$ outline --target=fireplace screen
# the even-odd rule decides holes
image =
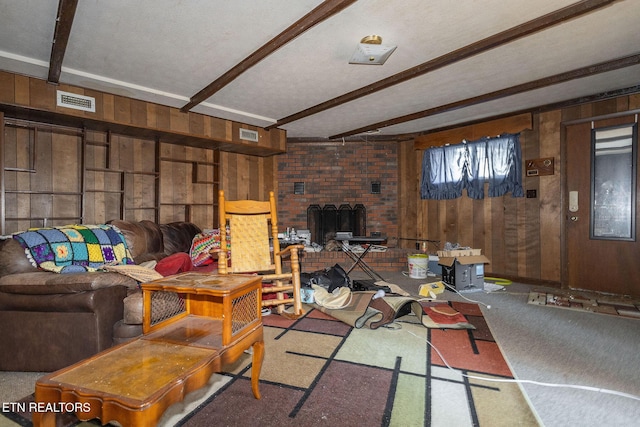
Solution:
[[[312,241],[320,245],[325,245],[329,237],[333,236],[337,232],[352,232],[354,236],[366,236],[366,208],[361,204],[356,204],[353,208],[348,204],[343,204],[338,207],[333,204],[328,204],[323,207],[317,204],[309,206],[307,210],[307,227],[310,231]]]

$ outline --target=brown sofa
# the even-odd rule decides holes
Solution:
[[[114,344],[114,327],[123,317],[123,301],[129,292],[137,288],[138,282],[122,274],[109,272],[91,272],[60,274],[38,270],[31,265],[19,243],[14,238],[0,240],[0,335],[2,342],[0,349],[0,370],[48,372],[62,368],[110,347]],[[122,231],[136,264],[151,260],[158,260],[178,252],[189,252],[192,239],[201,230],[193,224],[182,222],[160,225],[150,222],[111,221]]]

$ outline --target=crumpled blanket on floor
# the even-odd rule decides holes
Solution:
[[[331,309],[314,304],[315,308],[355,328],[361,328],[365,327],[373,329],[392,323],[397,319],[408,314],[413,313],[421,324],[427,328],[446,329],[476,329],[473,325],[468,322],[464,315],[456,311],[445,301],[427,302],[411,296],[386,296],[374,299],[375,292],[364,291],[366,292],[352,292],[352,297],[350,302],[346,307],[338,309]]]

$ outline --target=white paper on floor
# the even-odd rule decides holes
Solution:
[[[504,286],[489,282],[484,282],[484,290],[486,293],[490,293],[496,291],[498,291],[504,289]]]

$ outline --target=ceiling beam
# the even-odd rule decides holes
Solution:
[[[365,132],[374,129],[378,129],[443,113],[507,97],[561,83],[623,68],[640,64],[640,54],[637,54],[573,70],[507,88],[447,104],[410,114],[368,125],[364,127],[328,137],[331,139],[340,138]]]
[[[60,0],[59,2],[53,39],[49,67],[48,82],[57,84],[59,81],[63,60],[66,50],[78,2],[78,0]]]
[[[459,142],[464,140],[473,141],[488,135],[497,135],[505,133],[509,133],[513,134],[522,132],[523,130],[532,129],[533,125],[532,113],[523,113],[521,114],[498,118],[469,125],[456,127],[452,129],[437,132],[433,132],[416,137],[414,141],[414,149],[418,150],[436,146],[440,146],[454,142]]]
[[[261,47],[206,87],[190,98],[190,102],[181,108],[181,112],[187,112],[197,105],[204,101],[220,90],[234,80],[240,75],[283,46],[309,29],[353,4],[357,0],[325,0],[324,2]]]
[[[274,128],[303,118],[371,94],[422,75],[482,53],[513,41],[567,21],[611,4],[618,0],[584,0],[550,13],[468,45],[456,50],[366,86],[360,88],[278,120],[275,124],[268,126],[267,129]]]
[[[581,105],[593,103],[636,94],[640,94],[640,85],[633,86],[604,92],[600,93],[562,101],[550,104],[546,104],[526,109],[463,122],[423,131],[392,135],[374,134],[357,135],[342,138],[342,141],[354,141],[361,142],[363,138],[367,141],[416,141],[423,136],[436,133],[455,130],[464,127],[471,126],[525,114],[528,115],[575,107]],[[287,143],[333,142],[340,141],[335,139],[330,139],[327,137],[287,137]],[[580,119],[577,121],[584,120],[592,120],[590,119]]]

